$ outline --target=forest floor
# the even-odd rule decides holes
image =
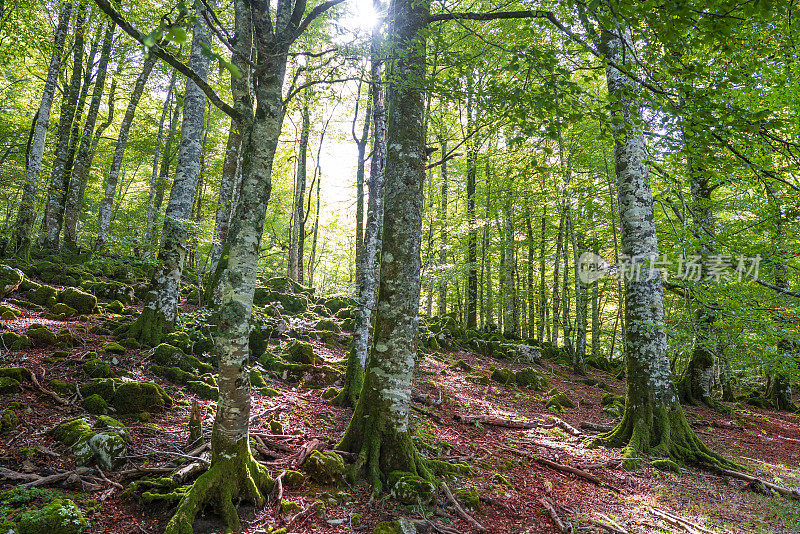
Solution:
[[[553,423],[553,416],[580,430],[582,423],[612,425],[612,417],[602,411],[601,396],[607,391],[581,383],[569,369],[544,359],[540,369],[551,385],[570,396],[579,406],[555,414],[542,403],[542,393],[496,383],[478,384],[465,378],[470,373],[452,368],[459,359],[477,369],[495,366],[519,370],[524,365],[491,359],[468,351],[444,351],[421,355],[413,390],[429,402],[413,404],[411,426],[424,455],[468,463],[474,472],[449,480],[451,489],[477,490],[482,502],[469,513],[491,533],[559,532],[539,499],[552,503],[558,516],[587,532],[611,532],[598,523],[615,523],[627,532],[747,533],[800,533],[800,502],[750,491],[744,482],[687,467],[676,473],[658,471],[647,465],[631,472],[618,466],[619,449],[585,448],[582,436],[572,435]],[[758,409],[736,403],[728,414],[695,407],[685,408],[691,424],[707,444],[765,480],[800,489],[800,416]],[[315,437],[333,445],[344,432],[352,411],[332,406],[321,397],[322,389],[300,389],[265,373],[268,385],[284,395],[267,398],[254,389],[252,414],[269,414],[253,423],[253,431],[268,437],[285,449],[266,463],[274,474],[294,466],[295,452]],[[427,508],[404,506],[386,495],[372,499],[367,486],[349,487],[344,481],[335,487],[308,485],[285,491],[284,497],[304,507],[321,498],[326,508],[294,523],[289,531],[322,533],[371,532],[377,522],[404,517],[419,519],[424,515],[464,533],[477,531],[457,516],[444,498]],[[21,392],[0,396],[0,410],[14,402],[22,425],[0,436],[0,468],[45,475],[75,468],[75,457],[47,432],[62,419],[85,414],[79,400],[62,406],[27,381]],[[164,504],[142,504],[121,494],[120,486],[130,482],[117,472],[107,472],[94,488],[59,487],[79,504],[92,522],[91,533],[161,533],[173,509]],[[98,350],[107,341],[87,331],[105,318],[92,315],[85,322],[44,320],[39,313],[23,309],[19,319],[2,321],[0,330],[21,332],[33,322],[70,330],[80,342],[63,361],[50,358],[53,348],[0,352],[0,366],[24,366],[36,372],[41,384],[55,378],[78,383],[87,381],[80,368],[88,352]],[[124,469],[163,466],[185,451],[190,403],[176,403],[170,410],[153,414],[149,422],[122,420],[133,438]],[[210,429],[216,403],[199,399],[184,388],[147,374],[153,351],[130,349],[118,359],[118,368],[127,370],[133,378],[158,381],[175,400],[199,400],[206,429]],[[263,509],[241,508],[247,533],[263,532],[286,523],[273,503]],[[536,428],[522,429],[458,422],[454,415],[487,415],[539,423]],[[329,362],[341,362],[346,356],[346,343],[312,341],[318,354]],[[603,485],[546,466],[535,457],[591,472]],[[613,393],[624,395],[624,384],[614,376],[592,369],[589,374],[608,385]],[[196,522],[196,532],[220,532],[219,524],[211,513]],[[271,435],[269,418],[280,420],[284,434]],[[684,519],[685,523],[665,520],[663,512]],[[0,492],[15,484],[0,479]],[[363,519],[357,527],[350,521],[359,514]]]

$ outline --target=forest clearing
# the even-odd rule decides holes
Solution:
[[[371,534],[570,533],[800,534],[800,306],[799,69],[796,38],[800,10],[793,1],[600,0],[556,2],[432,2],[428,0],[206,0],[128,3],[111,0],[0,0],[0,534],[367,533]]]

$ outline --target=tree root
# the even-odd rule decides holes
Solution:
[[[211,503],[227,525],[226,533],[240,530],[241,524],[234,503],[240,500],[248,500],[260,507],[266,503],[266,497],[272,489],[273,481],[266,468],[257,463],[250,452],[247,440],[243,439],[243,446],[239,445],[239,453],[230,455],[224,454],[219,455],[210,468],[195,481],[187,495],[181,500],[176,512],[167,525],[164,534],[193,534],[192,524],[197,514],[205,504]]]
[[[611,431],[589,439],[585,442],[590,446],[624,447],[623,458],[630,460],[644,456],[669,458],[680,464],[708,465],[723,468],[739,468],[738,464],[723,457],[710,449],[699,439],[691,428],[680,405],[671,409],[650,406],[636,410],[627,409],[622,421]]]
[[[137,319],[129,328],[127,333],[127,337],[135,339],[145,346],[155,346],[161,343],[162,337],[173,330],[173,325],[163,317],[164,316],[152,308],[145,306]]]
[[[342,407],[355,407],[362,388],[364,379],[364,369],[355,353],[355,349],[351,348],[348,355],[344,380],[344,385],[339,393],[330,402],[332,405]]]

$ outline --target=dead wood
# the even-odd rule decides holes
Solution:
[[[525,429],[531,429],[539,426],[539,422],[516,420],[494,416],[484,415],[468,415],[454,414],[453,417],[456,421],[469,424],[483,424],[508,428]]]
[[[440,485],[447,498],[453,505],[458,515],[464,520],[480,532],[485,532],[486,528],[476,520],[469,515],[461,506],[455,498],[445,482],[441,482]]]
[[[565,524],[558,515],[555,509],[551,503],[544,498],[540,498],[538,501],[545,508],[558,529],[562,534],[572,534],[574,531],[570,523]]]

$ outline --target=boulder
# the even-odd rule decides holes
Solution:
[[[333,451],[313,451],[301,468],[305,474],[315,482],[322,484],[331,484],[337,482],[342,479],[345,471],[345,465],[341,457]]]
[[[76,288],[71,287],[63,290],[58,296],[58,301],[64,303],[73,308],[80,314],[92,314],[97,305],[97,298],[91,294],[80,290]]]
[[[0,300],[17,289],[24,279],[24,274],[19,270],[4,264],[0,264]]]
[[[173,402],[171,397],[157,384],[152,382],[123,382],[114,392],[111,403],[119,414],[136,414],[144,412],[161,411],[172,406]]]
[[[85,534],[88,530],[89,524],[76,504],[68,499],[55,499],[42,508],[28,511],[22,514],[18,520],[16,534]]]

